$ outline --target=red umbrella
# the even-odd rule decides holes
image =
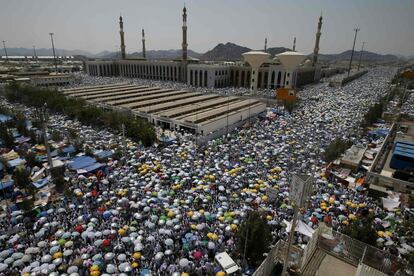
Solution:
[[[194,252],[193,256],[197,261],[201,259],[202,257],[202,253],[199,251],[195,251],[197,252]]]
[[[332,220],[330,216],[325,216],[324,219],[324,223],[328,224],[329,225],[330,225]]]
[[[93,197],[97,197],[98,196],[98,192],[96,190],[92,190],[91,194]]]
[[[82,225],[77,225],[74,230],[80,233],[82,233],[84,230]]]
[[[311,222],[315,225],[317,225],[319,221],[318,220],[315,216],[312,216],[311,218]]]
[[[102,206],[97,209],[98,211],[98,212],[102,213],[106,211],[106,208]]]
[[[104,239],[102,242],[102,246],[105,247],[109,246],[110,244],[110,240],[108,239]]]

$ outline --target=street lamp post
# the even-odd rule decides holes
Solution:
[[[8,56],[7,49],[5,43],[6,41],[3,40],[2,42],[3,44],[4,50],[6,57],[6,62],[8,62]]]
[[[312,191],[312,177],[308,175],[299,174],[295,174],[292,179],[290,187],[290,191],[291,201],[294,206],[294,213],[286,250],[286,254],[284,262],[283,270],[281,275],[284,276],[288,275],[287,270],[289,265],[290,253],[297,222],[299,208],[304,207],[307,200],[309,196]]]
[[[33,44],[33,48],[34,54],[33,59],[37,61],[37,55],[35,46]]]
[[[364,48],[364,46],[366,42],[362,42],[362,45],[360,53],[358,67],[358,72],[360,69],[362,59],[362,55]]]
[[[54,42],[53,37],[54,33],[49,33],[49,34],[51,38],[52,47],[54,59],[55,71],[56,75],[58,73],[57,70],[58,72],[57,67],[57,63],[55,51]]]
[[[360,31],[360,30],[358,27],[353,30],[355,30],[355,34],[353,43],[353,47],[352,49],[350,61],[348,71],[348,77],[350,76],[350,72],[353,58],[355,46],[357,35],[358,31]]]

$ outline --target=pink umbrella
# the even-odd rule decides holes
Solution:
[[[197,251],[193,253],[193,257],[198,261],[202,258],[202,253],[199,251]]]

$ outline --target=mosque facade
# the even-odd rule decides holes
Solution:
[[[182,35],[182,56],[173,60],[150,60],[143,57],[142,59],[127,59],[125,49],[122,15],[119,19],[121,47],[121,59],[113,60],[89,60],[84,62],[84,66],[86,73],[92,76],[114,77],[114,76],[186,83],[191,86],[196,87],[218,88],[227,87],[249,87],[251,70],[250,66],[244,62],[210,61],[202,61],[189,57],[187,50],[188,45],[187,40],[187,11],[184,6],[182,17],[183,18]],[[284,87],[285,80],[287,72],[278,60],[274,59],[264,64],[260,67],[257,81],[259,89],[273,89]],[[320,66],[317,62],[317,57],[312,60],[308,60],[293,72],[293,81],[297,87],[317,81],[326,74],[325,70],[321,70]],[[322,15],[319,19],[315,45],[314,55],[318,55],[320,35],[321,37]],[[142,32],[143,56],[145,56],[145,46],[144,29]]]

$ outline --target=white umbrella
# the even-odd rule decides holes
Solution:
[[[189,263],[188,259],[184,258],[182,258],[181,260],[180,258],[179,265],[183,268],[187,267]]]
[[[67,251],[66,249],[63,253],[64,256],[69,256],[73,254],[73,251],[69,249]]]
[[[76,266],[71,266],[67,269],[67,273],[72,274],[73,273],[77,273],[78,271],[78,267]]]
[[[13,263],[13,267],[19,267],[23,265],[23,261],[19,259],[19,260],[14,261]]]
[[[104,259],[108,261],[113,259],[115,256],[115,254],[111,252],[108,252],[110,253],[106,253],[104,256]]]
[[[154,259],[155,257],[155,260],[159,260],[163,258],[162,257],[165,255],[161,252],[159,252],[155,255]]]
[[[8,267],[8,265],[4,263],[0,263],[0,272],[1,272],[5,271]]]
[[[120,261],[125,261],[126,259],[126,255],[125,254],[122,254],[118,255],[117,259]]]
[[[126,262],[122,263],[121,263],[118,267],[121,272],[128,272],[132,271],[132,268],[130,264]]]
[[[61,264],[63,260],[61,259],[63,258],[58,258],[54,260],[53,259],[53,264],[55,264],[57,266]]]
[[[52,256],[47,254],[48,255],[44,255],[41,259],[42,264],[43,263],[47,263],[51,261],[52,260]]]
[[[116,267],[112,264],[108,264],[106,268],[106,272],[110,274],[114,274],[116,271]]]
[[[174,243],[172,239],[169,238],[165,240],[165,245],[170,246],[172,246]]]
[[[31,261],[32,257],[31,255],[25,255],[20,259],[25,263],[27,263]]]

